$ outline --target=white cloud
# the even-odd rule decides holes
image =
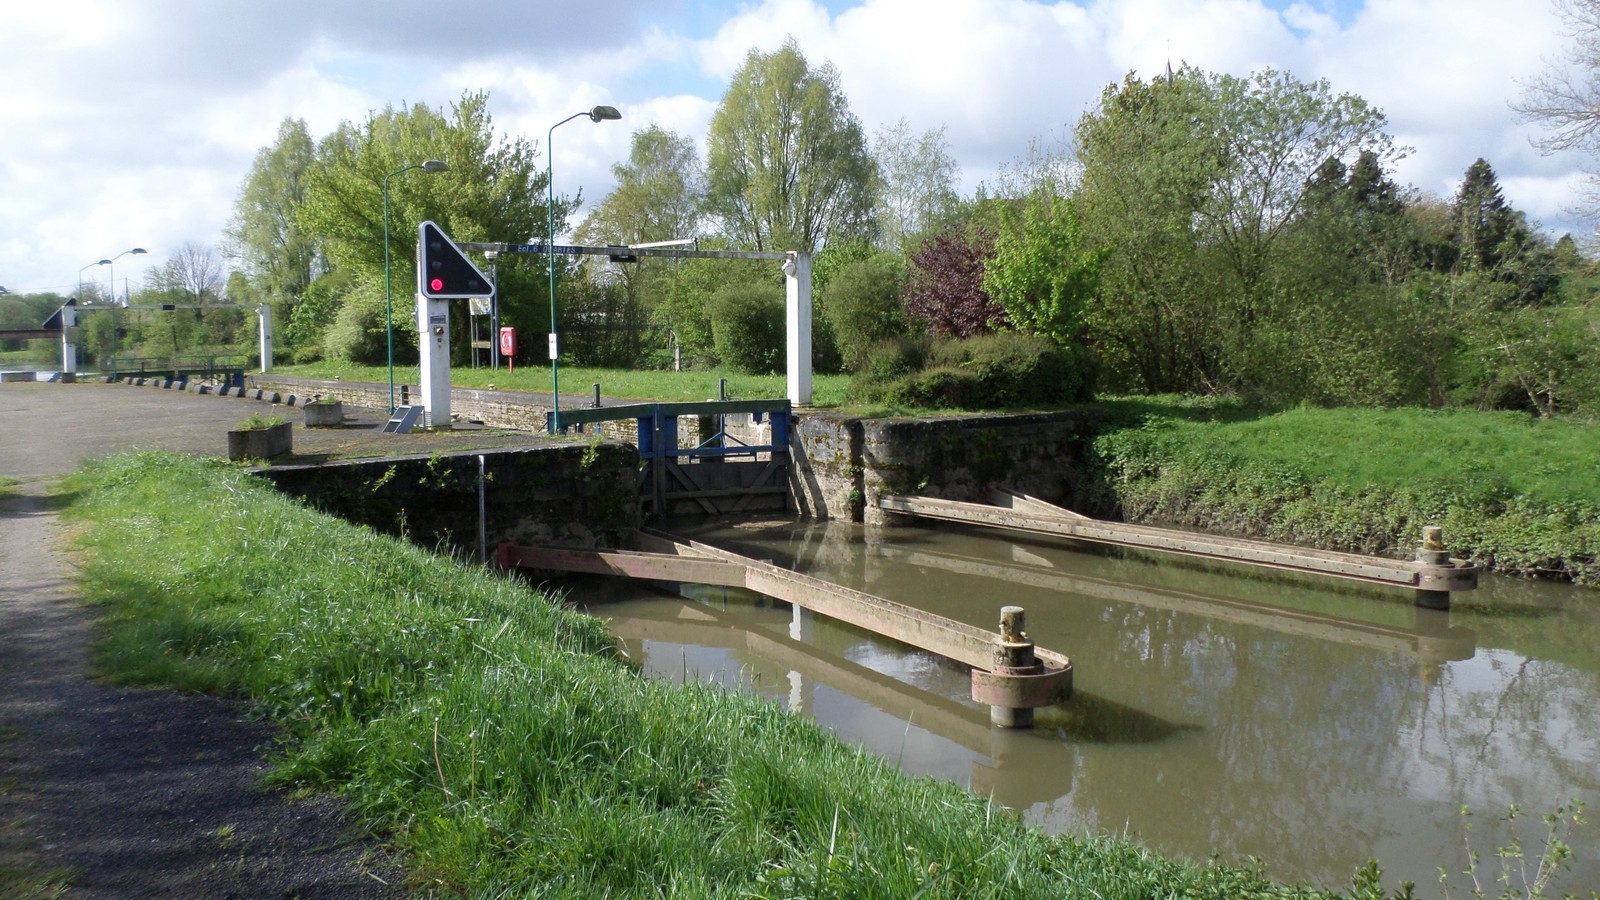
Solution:
[[[516,4],[461,0],[441,16],[434,0],[395,0],[380,17],[370,7],[315,0],[239,0],[223,16],[197,0],[58,0],[9,10],[0,41],[0,83],[28,86],[0,97],[0,182],[8,187],[0,215],[0,283],[13,290],[71,289],[79,265],[139,243],[159,260],[187,240],[216,244],[256,151],[270,143],[284,117],[305,118],[315,137],[388,105],[447,106],[467,90],[489,90],[496,127],[543,147],[550,124],[601,102],[623,110],[623,122],[567,124],[555,137],[557,188],[565,194],[581,189],[590,208],[610,189],[610,165],[626,158],[631,132],[655,123],[700,140],[729,80],[753,46],[768,53],[793,36],[813,64],[831,61],[867,133],[905,117],[917,131],[943,126],[969,189],[1026,153],[1032,138],[1058,146],[1104,87],[1133,69],[1148,78],[1179,62],[1238,75],[1268,65],[1360,95],[1386,112],[1397,140],[1417,149],[1397,170],[1397,179],[1446,196],[1474,158],[1492,161],[1512,202],[1536,218],[1571,227],[1562,207],[1574,193],[1580,159],[1539,157],[1527,144],[1534,127],[1518,122],[1508,106],[1524,80],[1563,48],[1561,30],[1545,5],[1486,0],[1373,0],[1336,18],[1315,0],[1267,6],[1266,0],[946,0],[863,0],[835,15],[813,0],[726,0],[720,3],[590,0],[579,15],[553,0]]]

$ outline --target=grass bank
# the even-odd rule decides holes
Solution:
[[[242,696],[285,729],[277,780],[337,792],[408,855],[418,888],[486,896],[1235,897],[1317,895],[1308,890],[1272,885],[1245,869],[1180,864],[1157,858],[1123,839],[1047,837],[952,784],[914,778],[753,697],[708,686],[679,687],[643,678],[619,659],[601,621],[563,609],[518,584],[313,512],[227,464],[146,452],[95,464],[72,480],[73,515],[83,523],[85,595],[103,608],[108,630],[100,665],[119,679]]]
[[[1299,408],[1270,414],[1224,403],[1147,398],[1108,402],[1111,424],[1094,443],[1096,462],[1110,496],[1101,499],[1134,521],[1171,523],[1214,531],[1366,553],[1406,556],[1419,542],[1423,525],[1441,525],[1452,551],[1509,574],[1569,577],[1579,584],[1600,585],[1600,426],[1568,420],[1542,420],[1511,412]]]

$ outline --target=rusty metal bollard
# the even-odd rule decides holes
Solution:
[[[1416,605],[1425,609],[1446,610],[1450,609],[1452,592],[1476,589],[1478,582],[1478,567],[1470,563],[1451,559],[1443,543],[1442,528],[1435,526],[1426,526],[1423,530],[1423,542],[1416,552],[1416,561],[1419,565],[1418,584],[1415,596]]]
[[[1007,606],[1001,609],[999,642],[995,645],[993,672],[971,671],[973,700],[990,705],[991,724],[1008,728],[1032,728],[1034,723],[1034,709],[1059,702],[1070,689],[1071,669],[1049,669],[1035,656],[1035,643],[1025,633],[1025,612],[1021,607]]]

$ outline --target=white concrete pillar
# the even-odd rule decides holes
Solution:
[[[268,304],[261,304],[257,306],[260,359],[260,372],[264,374],[270,371],[273,357],[273,339],[271,309]]]
[[[429,427],[450,427],[450,356],[448,299],[430,299],[418,292],[416,300],[421,368],[421,391],[425,425]]]
[[[786,279],[786,320],[787,396],[791,403],[797,405],[809,405],[812,401],[812,325],[811,258],[807,252],[791,252],[782,266]]]
[[[69,302],[61,308],[62,343],[62,374],[76,374],[78,366],[76,347],[77,328],[75,306]]]

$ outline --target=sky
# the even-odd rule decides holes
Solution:
[[[553,163],[557,193],[582,195],[588,210],[614,187],[610,167],[627,158],[632,132],[657,124],[701,141],[727,85],[753,47],[768,53],[794,37],[810,63],[835,65],[847,100],[868,136],[903,119],[915,133],[942,127],[967,193],[1026,155],[1031,141],[1059,148],[1105,87],[1132,70],[1148,78],[1183,63],[1240,76],[1268,66],[1360,96],[1387,114],[1391,136],[1410,151],[1391,174],[1396,181],[1447,198],[1475,158],[1489,159],[1510,202],[1553,235],[1593,230],[1570,212],[1587,161],[1575,155],[1541,156],[1529,142],[1543,133],[1511,111],[1526,82],[1561,57],[1569,41],[1548,0],[713,0],[385,0],[52,0],[9,4],[0,28],[0,285],[14,292],[76,293],[78,280],[134,286],[187,242],[221,250],[241,184],[286,117],[304,119],[315,139],[390,106],[447,108],[467,92],[486,91],[497,132],[534,142],[543,162],[549,126],[600,103],[619,108],[621,122],[572,121],[555,132]],[[117,256],[110,272],[94,262]]]

